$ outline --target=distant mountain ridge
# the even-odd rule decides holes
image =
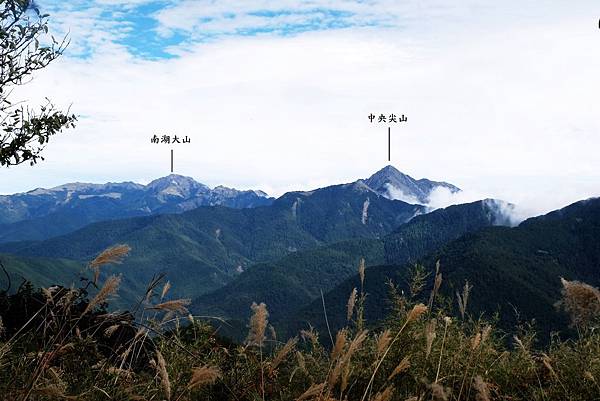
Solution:
[[[381,196],[360,183],[336,185],[307,192],[289,193],[277,199],[269,206],[238,209],[220,206],[202,206],[180,214],[163,214],[97,222],[70,233],[41,241],[25,241],[0,244],[0,252],[32,257],[63,258],[83,262],[91,260],[106,247],[119,243],[128,243],[133,249],[123,265],[116,267],[117,272],[124,272],[123,287],[129,288],[131,293],[140,293],[155,274],[165,272],[179,296],[192,297],[220,288],[253,264],[277,260],[289,254],[348,239],[372,239],[381,238],[415,216],[426,212],[425,206],[410,204]],[[182,192],[197,190],[180,186],[166,190],[170,185],[160,185],[155,189],[166,196],[186,195],[174,193],[175,189]]]
[[[69,233],[95,222],[170,213],[181,213],[202,206],[223,206],[240,209],[271,205],[275,200],[262,191],[256,190],[239,190],[222,186],[211,188],[188,177],[172,174],[143,185],[132,182],[98,184],[82,183],[69,183],[49,189],[40,188],[24,193],[0,196],[0,243],[33,240],[43,240]],[[394,200],[399,200],[412,204],[426,205],[433,190],[440,187],[455,192],[460,190],[452,184],[424,179],[416,180],[391,166],[387,166],[366,179],[360,179],[351,183],[342,185],[350,186],[357,191],[368,192]],[[303,198],[315,191],[300,191],[284,194],[280,199],[297,199],[301,203]],[[368,218],[368,205],[365,205],[365,218]]]
[[[269,205],[274,201],[265,192],[249,190],[242,191],[222,186],[213,189],[188,177],[173,174],[143,185],[130,182],[101,184],[71,183],[48,189],[39,188],[29,192],[10,195],[0,196],[0,242],[27,240],[41,240],[71,232],[94,222],[124,218],[169,213],[179,213],[203,206],[221,205],[236,208],[244,208]]]
[[[427,205],[433,192],[437,189],[445,189],[454,194],[462,190],[454,185],[446,182],[434,181],[427,179],[415,179],[408,175],[403,173],[391,165],[387,165],[369,177],[345,184],[339,184],[350,187],[357,191],[370,192],[392,200],[399,200],[407,203],[414,204]],[[310,191],[294,191],[284,194],[282,198],[294,196],[300,194],[307,197],[315,191]]]

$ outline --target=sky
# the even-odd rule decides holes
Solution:
[[[519,204],[527,215],[539,214],[600,193],[600,74],[600,4],[596,1],[532,1],[528,0],[493,2],[478,0],[434,1],[348,0],[273,1],[141,0],[36,0],[40,12],[50,14],[50,32],[57,37],[68,35],[71,43],[63,56],[13,93],[14,98],[36,106],[49,96],[53,103],[78,115],[77,127],[54,137],[44,152],[46,160],[34,167],[24,165],[0,170],[0,195],[74,182],[134,181],[144,183],[170,173],[170,152],[173,148],[175,173],[190,176],[210,186],[225,185],[242,189],[261,189],[272,195],[365,178],[389,163],[412,177],[448,181],[464,189],[459,198],[439,200],[448,203],[492,197]],[[191,143],[167,145],[150,143],[153,135],[187,136]],[[368,114],[405,115],[407,122],[391,124],[369,122]],[[388,161],[388,126],[391,131],[391,161]]]

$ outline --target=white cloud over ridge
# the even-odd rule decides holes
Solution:
[[[469,190],[464,191],[452,192],[448,188],[440,187],[436,187],[431,193],[428,200],[427,206],[433,210],[454,205],[469,203],[481,200],[485,200],[488,206],[492,207],[498,215],[502,216],[510,226],[516,226],[526,219],[545,212],[541,210],[530,209],[531,205],[516,204],[508,202],[502,199],[495,199],[484,194]]]
[[[386,187],[388,192],[387,197],[394,200],[398,200],[412,204],[420,204],[426,207],[428,212],[449,207],[449,206],[470,203],[483,200],[503,219],[499,224],[508,224],[512,226],[516,226],[527,218],[536,215],[536,212],[520,205],[513,204],[500,199],[494,199],[484,194],[469,190],[452,191],[448,188],[439,186],[433,189],[429,195],[427,201],[424,203],[412,195],[404,193],[401,189],[387,183]]]
[[[420,204],[421,202],[414,196],[410,194],[405,193],[401,188],[398,188],[388,183],[384,185],[387,191],[387,197],[394,200],[399,200],[411,204]],[[443,207],[445,206],[440,206]]]
[[[485,194],[478,193],[470,190],[463,190],[456,192],[452,192],[447,188],[441,187],[437,187],[430,193],[427,205],[433,209],[443,208],[452,205],[468,203],[487,198]]]

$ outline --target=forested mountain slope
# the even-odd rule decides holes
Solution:
[[[117,243],[127,243],[133,249],[124,264],[113,269],[123,274],[123,283],[130,291],[143,293],[145,286],[155,274],[166,273],[173,284],[173,291],[182,296],[195,296],[220,288],[253,264],[276,260],[288,254],[343,240],[357,238],[380,238],[416,215],[424,212],[425,207],[387,199],[359,183],[339,185],[308,192],[298,192],[286,194],[269,206],[241,209],[222,207],[202,207],[183,213],[133,218],[95,223],[69,234],[43,241],[0,244],[0,251],[26,256],[65,258],[80,261],[89,261],[105,248]]]
[[[557,312],[554,305],[560,296],[561,277],[571,280],[580,280],[595,286],[600,285],[600,199],[596,198],[576,203],[546,215],[526,220],[517,227],[489,227],[473,233],[467,234],[420,260],[429,272],[428,287],[424,290],[425,301],[433,284],[435,263],[439,259],[443,278],[441,292],[457,314],[456,291],[462,292],[466,280],[473,286],[469,296],[468,309],[475,316],[481,313],[492,316],[495,312],[499,313],[502,328],[514,328],[518,320],[524,321],[534,319],[546,337],[551,330],[562,330],[566,328],[566,317]],[[401,290],[408,291],[407,283],[410,279],[410,265],[396,264],[370,267],[366,270],[365,291],[368,295],[365,306],[367,319],[372,323],[384,318],[389,311],[389,288],[385,283],[391,279]],[[353,288],[360,288],[360,279],[356,274],[325,294],[329,319],[332,329],[343,326],[346,322],[346,302]],[[325,328],[321,300],[316,300],[288,319],[284,322],[293,329],[310,323],[320,328]]]
[[[367,264],[381,264],[392,260],[400,264],[416,260],[437,249],[446,243],[466,233],[476,231],[484,227],[507,223],[506,217],[502,215],[498,207],[498,201],[485,200],[468,204],[451,206],[418,216],[403,224],[393,232],[380,239],[362,239],[350,240],[292,254],[276,261],[252,266],[230,283],[222,288],[198,298],[194,302],[192,308],[196,313],[216,315],[232,319],[245,320],[250,313],[249,305],[253,302],[263,302],[269,305],[271,316],[274,320],[285,318],[313,300],[320,302],[320,293],[329,291],[341,282],[355,274],[360,259],[364,258]]]

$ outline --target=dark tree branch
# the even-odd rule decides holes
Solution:
[[[0,166],[8,167],[28,162],[32,165],[44,159],[41,154],[51,137],[66,128],[73,128],[77,117],[56,109],[49,100],[37,113],[28,107],[19,107],[8,100],[13,88],[31,81],[33,73],[46,67],[63,54],[69,43],[67,37],[58,42],[52,37],[48,39],[47,15],[42,15],[30,0],[0,0]],[[44,41],[49,45],[40,45]]]
[[[8,284],[6,289],[5,292],[8,293],[11,287],[11,280],[10,276],[1,260],[0,261],[0,267],[6,276],[7,278],[7,282]]]

